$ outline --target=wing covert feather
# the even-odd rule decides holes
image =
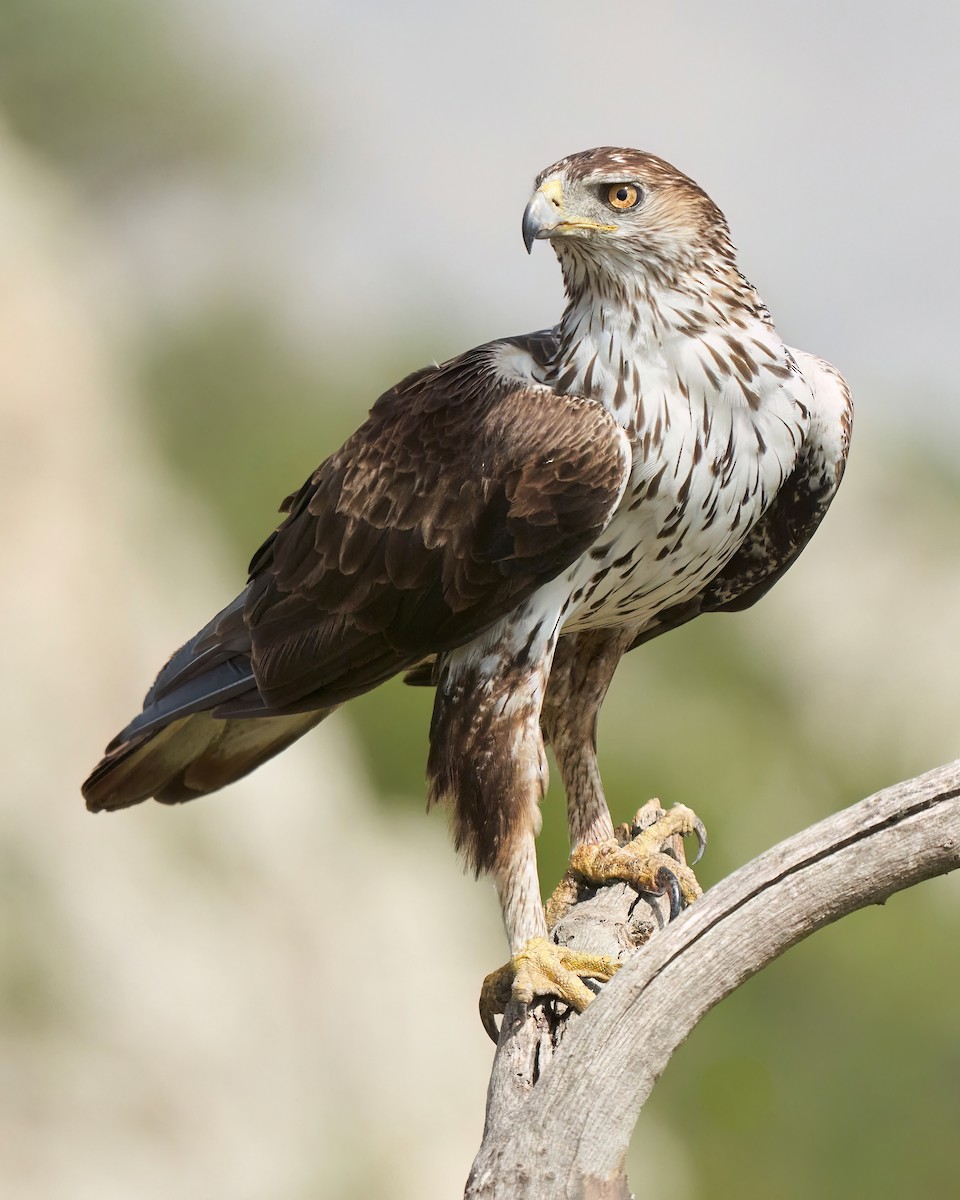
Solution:
[[[628,439],[601,405],[581,397],[565,396],[499,369],[498,352],[502,347],[540,348],[533,337],[483,346],[447,363],[417,372],[383,395],[357,433],[321,467],[288,504],[288,517],[253,559],[245,616],[252,640],[254,668],[261,696],[275,710],[335,703],[363,691],[423,657],[467,642],[584,554],[609,521],[625,486],[630,458]]]

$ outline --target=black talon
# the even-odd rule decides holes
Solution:
[[[658,873],[657,881],[662,887],[662,891],[668,891],[670,896],[670,904],[669,921],[673,920],[680,914],[682,899],[680,883],[676,875],[666,867],[662,867]]]
[[[486,1016],[481,1009],[481,1021],[488,1036],[496,1047],[499,1043],[499,1039],[501,1030],[492,1014]]]
[[[697,853],[690,866],[694,866],[700,861],[707,846],[707,835],[705,827],[702,821],[696,817],[693,830],[697,840]]]

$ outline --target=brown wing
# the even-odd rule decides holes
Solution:
[[[599,403],[557,394],[505,366],[513,356],[539,358],[546,348],[543,334],[488,344],[444,364],[415,373],[381,397],[358,432],[321,467],[290,502],[288,517],[254,557],[244,614],[252,645],[251,656],[261,702],[272,710],[292,711],[337,703],[370,688],[427,655],[463,645],[576,560],[601,533],[621,496],[629,468],[629,447],[624,435]]]

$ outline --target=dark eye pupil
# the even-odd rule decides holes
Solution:
[[[627,188],[621,187],[616,194],[618,200],[625,202],[628,198],[629,194]]]

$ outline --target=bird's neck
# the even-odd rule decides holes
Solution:
[[[707,255],[678,272],[652,263],[639,270],[624,263],[619,270],[601,269],[586,256],[575,252],[561,255],[568,304],[558,327],[557,350],[549,366],[547,382],[563,393],[585,395],[600,401],[626,429],[633,425],[644,394],[669,388],[681,394],[692,389],[729,395],[730,403],[746,403],[741,391],[709,386],[713,376],[736,376],[737,346],[749,345],[747,356],[766,362],[786,363],[787,354],[758,295],[736,268],[731,253]]]

